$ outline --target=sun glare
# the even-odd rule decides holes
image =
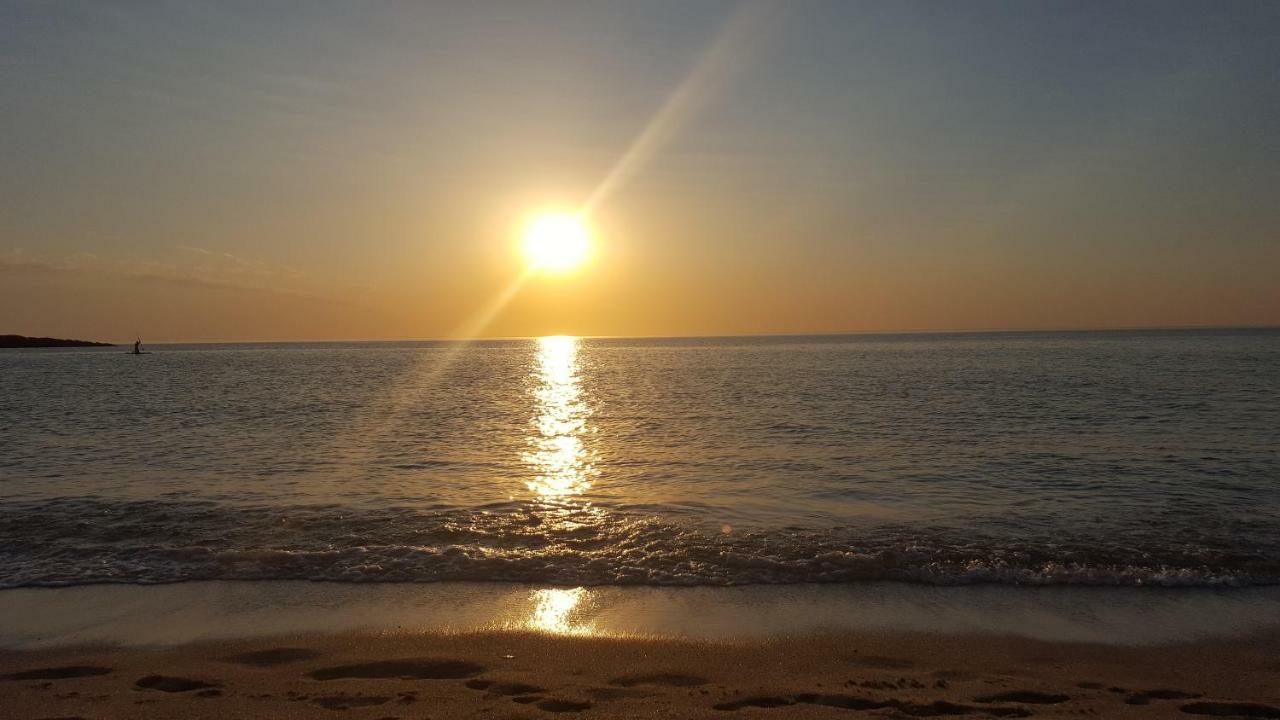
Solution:
[[[586,226],[580,218],[567,213],[546,213],[537,217],[526,229],[523,242],[525,255],[531,268],[535,270],[557,273],[567,272],[577,268],[586,260],[590,250],[590,236]]]

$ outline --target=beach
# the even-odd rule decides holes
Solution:
[[[99,586],[0,592],[0,608],[9,619],[0,638],[0,707],[12,718],[87,718],[361,717],[372,718],[536,717],[570,712],[588,717],[842,717],[851,712],[898,717],[973,715],[988,717],[1180,717],[1186,714],[1279,717],[1280,708],[1280,598],[1274,588],[1224,592],[1078,588],[931,587],[886,583],[846,587],[734,588],[547,588],[514,584],[338,585],[327,583],[191,583],[168,586]]]
[[[846,717],[852,712],[894,717],[969,715],[988,717],[1181,717],[1188,715],[1280,717],[1280,635],[1153,646],[1129,646],[1051,642],[996,635],[865,633],[742,642],[576,637],[520,632],[361,634],[288,636],[237,642],[199,643],[164,649],[78,648],[4,653],[0,700],[7,718],[160,718],[297,717],[446,718],[464,717],[529,718],[565,713],[594,717]]]

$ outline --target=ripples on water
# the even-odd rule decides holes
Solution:
[[[1280,582],[1280,331],[1117,332],[670,340],[542,339],[510,342],[157,347],[153,355],[132,358],[116,349],[0,352],[0,584],[7,586],[225,578],[367,581],[514,580],[568,584],[725,584],[893,579],[935,583],[975,582],[1200,585]]]

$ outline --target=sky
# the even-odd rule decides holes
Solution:
[[[1265,1],[749,2],[632,0],[579,2],[14,2],[0,1],[0,332],[123,341],[232,341],[591,335],[685,335],[1280,324],[1280,2]],[[541,211],[586,209],[593,238],[591,262],[573,274],[528,276],[519,249],[521,228]]]

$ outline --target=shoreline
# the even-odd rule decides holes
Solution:
[[[921,717],[1184,718],[1195,716],[1280,717],[1280,588],[1238,589],[943,587],[896,584],[660,588],[644,587],[567,588],[503,583],[392,584],[260,581],[8,589],[0,596],[0,716],[20,718],[183,718],[221,720],[230,717],[397,719],[598,717],[755,718]]]
[[[169,647],[198,642],[248,640],[284,635],[329,635],[345,633],[531,632],[590,637],[644,637],[675,640],[760,642],[788,637],[851,633],[971,634],[1018,637],[1036,641],[1097,643],[1118,646],[1154,646],[1280,633],[1280,587],[1216,589],[970,586],[946,587],[885,582],[832,585],[783,585],[679,588],[644,586],[571,587],[489,582],[401,583],[340,583],[296,581],[205,581],[159,585],[98,585],[0,590],[0,616],[10,620],[0,626],[0,649],[27,650],[90,644],[129,647]]]

